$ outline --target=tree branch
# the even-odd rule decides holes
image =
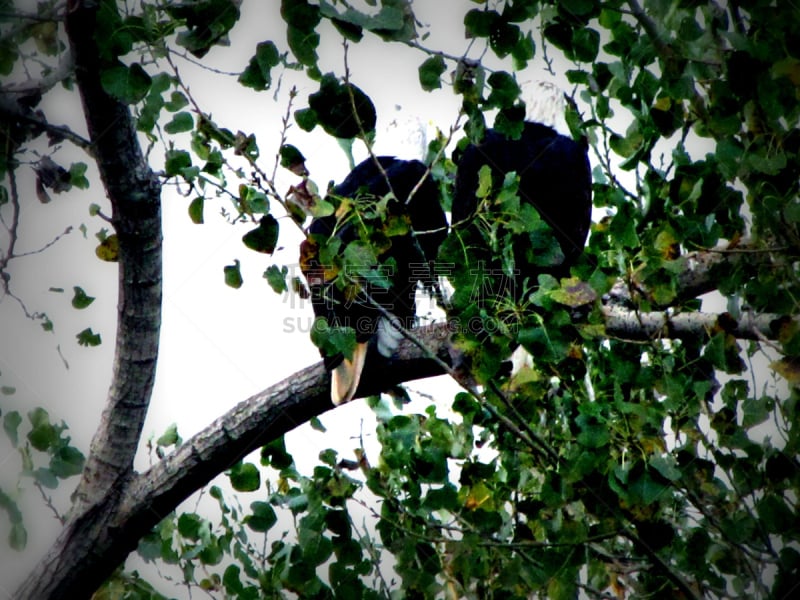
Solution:
[[[29,109],[21,107],[18,103],[11,100],[9,96],[0,96],[0,118],[10,123],[23,123],[30,126],[31,136],[44,132],[57,140],[65,139],[87,152],[90,156],[94,156],[94,151],[91,142],[73,131],[67,126],[50,124],[40,112],[35,112]]]
[[[29,79],[23,82],[16,82],[0,87],[0,93],[13,97],[21,98],[42,95],[66,79],[73,73],[74,65],[73,54],[68,50],[61,54],[58,64],[41,77],[37,79]]]
[[[132,474],[133,462],[152,390],[156,364],[161,313],[162,263],[160,197],[160,184],[147,164],[138,141],[133,118],[127,106],[108,94],[100,83],[104,67],[95,34],[98,6],[96,2],[74,0],[68,7],[66,30],[75,64],[75,72],[88,129],[102,181],[112,206],[112,220],[119,242],[119,276],[118,323],[113,375],[106,406],[91,445],[86,467],[77,491],[73,514],[79,514],[93,503],[107,497],[109,489]]]
[[[724,331],[739,339],[760,340],[777,338],[780,326],[791,318],[783,315],[746,313],[736,320],[729,313],[717,314],[696,312],[672,314],[668,311],[658,312],[639,312],[617,306],[604,306],[605,326],[606,333],[611,336],[633,341],[642,341],[659,338],[682,339],[704,337],[718,331]],[[795,322],[800,326],[800,317],[791,317]]]
[[[774,254],[785,249],[764,247],[749,239],[742,239],[737,242],[717,247],[690,252],[677,259],[675,269],[678,273],[676,280],[676,297],[668,303],[659,303],[642,287],[622,279],[618,280],[607,295],[606,303],[632,307],[641,299],[647,300],[653,309],[660,310],[681,304],[687,301],[717,290],[720,282],[731,276],[737,270],[743,268],[751,269],[762,266],[766,267],[772,264]]]
[[[329,377],[321,362],[291,376],[242,402],[147,471],[121,480],[107,489],[105,497],[68,522],[57,540],[29,578],[15,594],[13,598],[37,600],[89,598],[137,546],[139,538],[177,507],[185,498],[246,455],[309,420],[333,408],[330,400]],[[365,369],[357,394],[360,398],[406,381],[430,377],[441,373],[441,367],[422,350],[405,339],[398,351],[398,359],[375,369]],[[441,356],[445,355],[449,333],[444,326],[432,326],[419,330],[418,335],[428,349]]]

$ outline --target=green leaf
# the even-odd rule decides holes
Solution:
[[[248,65],[240,75],[238,80],[243,86],[258,90],[265,90],[270,88],[272,82],[271,69],[280,63],[280,56],[277,48],[271,40],[257,44],[256,53],[250,60]]]
[[[21,415],[16,411],[11,411],[6,413],[3,419],[3,427],[6,434],[14,447],[17,447],[18,443],[18,428],[22,421]]]
[[[310,108],[308,109],[302,109],[295,111],[294,116],[296,122],[301,129],[308,132],[312,131],[319,121],[318,122],[317,112]]]
[[[286,451],[284,438],[280,437],[261,448],[261,464],[268,465],[277,470],[282,470],[290,467],[293,463],[293,457]]]
[[[310,31],[314,30],[321,20],[320,7],[309,3],[307,0],[281,0],[280,14],[284,21],[289,25],[303,31]]]
[[[478,187],[476,191],[476,196],[481,199],[488,197],[492,189],[492,173],[490,165],[482,165],[479,171]]]
[[[100,334],[95,334],[91,328],[87,328],[76,334],[76,337],[79,345],[87,347],[94,347],[100,345],[102,342]]]
[[[584,306],[593,302],[597,299],[597,295],[593,289],[586,283],[574,277],[562,281],[558,289],[549,292],[550,297],[557,302],[573,308]]]
[[[280,163],[281,167],[292,170],[305,162],[306,159],[298,148],[290,144],[285,144],[280,147],[279,153],[280,157]]]
[[[87,308],[95,299],[94,297],[88,296],[82,288],[77,286],[72,287],[74,291],[74,295],[71,302],[73,307],[74,308],[79,310]]]
[[[176,176],[182,174],[183,170],[191,166],[192,165],[191,156],[187,151],[170,149],[166,152],[165,171],[168,176]]]
[[[613,151],[623,158],[630,158],[641,146],[644,140],[637,126],[632,125],[625,137],[623,137],[613,133],[609,139],[609,145]]]
[[[166,133],[173,134],[190,131],[194,128],[194,121],[191,113],[183,111],[175,114],[170,122],[163,127]]]
[[[59,436],[58,432],[55,427],[51,424],[48,412],[39,406],[28,413],[28,418],[32,427],[31,431],[27,435],[27,439],[36,450],[45,451],[58,442]]]
[[[341,83],[335,75],[329,73],[323,76],[319,91],[310,95],[308,100],[310,108],[314,110],[319,123],[327,133],[337,138],[350,139],[374,131],[376,123],[376,115],[375,108],[370,98],[361,89],[354,85]]]
[[[90,184],[88,179],[85,175],[88,167],[86,163],[81,162],[71,163],[69,171],[70,183],[74,186],[80,189],[88,189]]]
[[[273,224],[274,218],[267,214],[269,211],[269,203],[265,194],[261,191],[243,184],[239,186],[241,210],[248,214],[262,214],[266,215],[267,221],[261,220],[265,227],[277,227],[277,223]]]
[[[279,226],[277,221],[270,213],[260,219],[258,227],[246,233],[242,238],[244,245],[255,251],[268,254],[272,254],[275,250],[279,233]]]
[[[431,511],[442,510],[446,510],[454,513],[458,508],[459,504],[458,496],[456,488],[451,484],[448,483],[438,489],[432,489],[427,492],[424,502],[424,506]]]
[[[500,14],[493,10],[472,9],[465,15],[464,22],[466,31],[464,35],[468,38],[477,37],[489,37],[494,27],[501,19]]]
[[[204,519],[199,515],[195,513],[182,513],[179,517],[177,523],[177,529],[181,536],[190,540],[196,540],[200,539],[200,533],[204,523]]]
[[[168,447],[174,445],[178,445],[183,441],[178,433],[177,423],[171,423],[167,428],[163,434],[156,440],[156,444],[163,447]]]
[[[347,275],[359,275],[368,276],[377,263],[377,259],[373,247],[369,244],[357,241],[347,245],[344,250],[343,255]]]
[[[154,79],[150,89],[140,110],[136,122],[136,126],[137,130],[149,133],[155,128],[165,104],[163,95],[165,79],[168,87],[170,79],[163,74],[159,74]]]
[[[297,59],[299,63],[308,67],[315,67],[317,63],[318,57],[316,50],[319,46],[320,38],[319,34],[313,30],[305,31],[291,26],[287,28],[287,41],[290,49]]]
[[[570,15],[576,17],[588,16],[592,12],[596,5],[595,0],[563,0],[559,4],[559,8]]]
[[[574,30],[572,38],[572,50],[574,54],[575,60],[582,62],[593,63],[599,51],[600,35],[599,31],[589,28],[582,28]]]
[[[202,58],[214,45],[226,43],[228,33],[240,18],[239,3],[234,0],[197,0],[193,2],[167,3],[164,8],[171,16],[182,21],[187,29],[178,33],[176,40],[178,44],[191,52],[195,57]]]
[[[235,564],[231,564],[224,571],[222,579],[222,583],[227,593],[235,597],[239,597],[243,595],[244,587],[241,581],[241,568]]]
[[[24,526],[21,522],[19,522],[12,525],[9,535],[9,546],[14,550],[20,552],[24,550],[27,544],[27,532]]]
[[[626,248],[636,248],[640,246],[639,238],[636,232],[636,222],[632,216],[628,211],[620,211],[611,221],[609,229],[609,233],[616,245]]]
[[[245,492],[256,491],[260,486],[261,481],[259,469],[253,463],[248,463],[240,462],[229,470],[228,475],[232,486],[236,491]]]
[[[76,448],[71,446],[62,446],[52,455],[50,463],[50,469],[55,476],[61,479],[65,479],[72,476],[80,475],[83,470],[85,462],[85,458],[82,452]]]
[[[205,198],[201,196],[198,196],[191,201],[188,207],[188,213],[192,222],[196,224],[204,224],[204,212]]]
[[[509,73],[502,71],[496,71],[489,76],[488,82],[492,89],[487,100],[493,106],[500,108],[510,107],[514,104],[520,93],[520,87],[514,79]]]
[[[138,63],[134,63],[129,67],[121,63],[107,69],[101,73],[101,84],[107,93],[126,104],[134,104],[144,99],[150,88],[152,80],[145,70]]]
[[[337,18],[331,18],[331,22],[339,33],[346,39],[357,43],[363,39],[363,28],[357,25],[352,24]]]
[[[678,37],[684,41],[689,42],[694,42],[704,34],[703,30],[697,21],[694,18],[686,17],[682,19],[677,31]]]
[[[356,347],[356,339],[355,330],[349,327],[331,327],[325,319],[320,317],[314,320],[311,332],[311,341],[327,356],[334,356],[340,353],[347,358],[351,358]]]
[[[142,537],[139,541],[137,548],[137,553],[146,561],[153,561],[161,558],[162,541],[156,532],[151,532]]]
[[[252,530],[258,532],[267,532],[277,521],[277,517],[273,508],[267,502],[257,501],[250,504],[250,508],[252,513],[244,518],[244,523]]]
[[[498,57],[503,58],[513,52],[519,42],[522,38],[520,29],[517,25],[509,23],[504,19],[497,22],[493,28],[490,37],[490,45],[492,49]]]
[[[167,111],[172,112],[176,112],[185,107],[189,105],[189,100],[182,92],[178,91],[173,91],[170,96],[170,100],[169,100],[164,103],[164,107]]]
[[[670,481],[678,481],[681,477],[681,472],[677,465],[677,461],[671,455],[667,454],[668,455],[658,455],[654,456],[650,459],[648,464],[657,471],[661,476]]]
[[[766,496],[756,504],[756,511],[767,532],[773,534],[777,534],[784,533],[791,524],[796,523],[796,516],[788,506],[783,499],[773,494]]]
[[[266,270],[263,275],[275,293],[279,294],[288,291],[288,286],[286,281],[286,277],[288,273],[288,267],[284,266],[280,268],[276,265],[270,265]]]
[[[514,69],[518,71],[525,69],[529,61],[533,59],[535,54],[535,43],[532,37],[532,33],[529,31],[525,36],[521,36],[513,48],[511,52],[514,64]]]
[[[14,500],[0,488],[0,508],[4,509],[8,515],[9,521],[12,523],[21,523],[23,519],[22,513]]]
[[[376,12],[348,8],[343,12],[338,11],[325,1],[320,4],[321,14],[332,20],[334,24],[345,23],[351,26],[343,33],[350,39],[361,39],[360,30],[365,29],[373,32],[386,41],[395,41],[408,42],[417,37],[414,15],[409,9],[407,0],[382,0],[380,10]],[[367,2],[374,7],[377,3],[371,0]]]
[[[584,418],[582,414],[576,420],[581,427],[581,431],[577,437],[578,444],[590,448],[600,448],[606,446],[610,440],[610,433],[608,428],[605,424],[594,422]]]
[[[240,270],[240,261],[236,258],[233,265],[228,265],[224,267],[224,278],[226,285],[236,289],[240,288],[243,284],[243,279]]]
[[[441,88],[441,75],[446,71],[446,65],[443,58],[439,55],[427,58],[418,69],[419,75],[419,79],[422,89],[426,91],[430,91]]]
[[[640,476],[629,483],[629,492],[636,503],[640,503],[645,505],[649,505],[659,500],[667,500],[669,491],[669,487],[663,483],[656,481],[645,469]]]
[[[742,402],[742,428],[748,429],[760,424],[769,419],[774,408],[774,403],[772,399],[768,397],[755,398],[749,397]]]
[[[731,335],[724,332],[717,332],[711,338],[704,349],[703,356],[712,362],[715,367],[727,373],[740,373],[743,369],[743,363],[739,353],[739,348],[735,338]]]

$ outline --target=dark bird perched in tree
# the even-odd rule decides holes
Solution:
[[[586,141],[572,139],[566,121],[566,97],[554,86],[543,82],[522,89],[526,111],[519,138],[513,139],[498,129],[488,129],[480,142],[468,145],[455,160],[457,167],[452,206],[451,232],[440,253],[440,266],[449,269],[448,277],[455,290],[450,300],[449,317],[462,325],[454,339],[462,348],[470,364],[469,370],[480,380],[488,380],[504,368],[503,362],[521,342],[519,334],[525,334],[524,346],[529,352],[536,346],[531,343],[535,320],[530,321],[531,292],[538,288],[541,276],[566,277],[582,252],[591,222],[591,175]]]
[[[397,325],[409,330],[414,324],[416,308],[415,295],[418,283],[432,285],[433,261],[447,232],[447,221],[440,203],[438,187],[432,180],[424,164],[416,160],[403,160],[387,156],[368,159],[356,166],[343,182],[335,186],[325,198],[330,214],[313,218],[301,248],[301,268],[309,285],[315,317],[326,320],[332,333],[319,344],[327,368],[331,371],[331,400],[336,405],[351,400],[358,386],[370,341],[381,356],[390,358],[402,337]],[[342,337],[335,341],[339,327],[349,327],[355,330],[355,346],[350,357],[345,357]],[[392,315],[389,320],[381,309]]]
[[[565,276],[583,249],[591,221],[591,176],[586,139],[576,141],[571,136],[565,119],[566,97],[556,86],[545,82],[531,85],[525,98],[526,115],[520,139],[511,139],[493,129],[488,129],[481,143],[469,145],[457,161],[457,171],[452,208],[452,223],[454,227],[468,227],[480,221],[483,213],[503,209],[498,200],[498,194],[508,173],[515,173],[519,179],[517,194],[520,200],[519,213],[515,215],[494,215],[531,222],[525,217],[526,205],[533,207],[547,224],[558,243],[558,249],[547,243],[547,236],[542,227],[534,226],[533,231],[517,232],[511,239],[513,246],[513,266],[516,272],[515,288],[520,292],[526,277],[529,285],[535,285],[539,274],[548,273],[558,277]],[[488,166],[491,172],[492,190],[478,198],[480,171],[483,166]]]

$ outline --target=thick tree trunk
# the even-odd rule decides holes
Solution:
[[[102,499],[111,486],[119,485],[130,476],[154,381],[161,316],[162,279],[160,185],[145,159],[138,141],[133,118],[127,105],[107,94],[100,81],[104,67],[96,38],[97,2],[75,0],[68,5],[66,28],[75,64],[75,71],[89,134],[104,187],[112,206],[112,220],[119,243],[119,278],[118,319],[113,377],[101,423],[93,439],[85,471],[79,486],[73,511],[77,514]]]
[[[119,564],[135,545],[136,540],[117,535],[118,508],[133,474],[133,462],[152,391],[157,357],[161,310],[162,279],[160,184],[144,158],[129,108],[106,93],[100,81],[104,65],[96,36],[96,24],[99,2],[72,0],[67,7],[66,28],[93,153],[107,194],[112,206],[112,221],[119,244],[119,279],[118,320],[113,374],[105,409],[91,445],[86,465],[65,527],[52,549],[24,583],[16,596],[22,598],[74,597],[87,596],[110,574],[112,568],[102,568],[108,564]]]

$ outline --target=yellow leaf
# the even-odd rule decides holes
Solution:
[[[119,242],[116,234],[112,234],[108,236],[96,247],[95,252],[99,259],[108,262],[117,262],[119,258]]]
[[[791,385],[800,385],[800,359],[793,357],[785,357],[773,362],[769,365],[773,370],[786,379]]]
[[[465,501],[465,508],[471,510],[475,510],[482,507],[488,503],[490,503],[491,497],[491,491],[482,483],[478,483],[470,489],[469,493]],[[484,506],[490,510],[490,506]]]
[[[671,98],[665,96],[657,99],[652,107],[658,110],[666,112],[671,108],[672,102]]]

